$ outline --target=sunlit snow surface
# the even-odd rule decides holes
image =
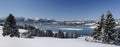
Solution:
[[[88,42],[84,40],[86,38],[84,37],[80,37],[77,39],[62,39],[47,37],[36,37],[32,39],[26,38],[19,38],[15,37],[11,38],[9,37],[3,37],[2,34],[2,28],[0,25],[0,47],[120,47],[120,46],[118,46],[106,44],[99,43],[90,41]],[[25,32],[27,30],[20,29],[19,31],[21,32]]]
[[[72,28],[59,28],[62,30],[82,30],[84,29]]]
[[[89,28],[93,29],[97,27],[98,26],[90,26]]]

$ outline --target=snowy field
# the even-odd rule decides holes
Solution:
[[[34,39],[24,38],[20,38],[12,37],[14,38],[7,37],[3,37],[2,34],[2,26],[0,26],[0,47],[120,47],[120,46],[111,45],[107,44],[97,43],[96,41],[96,43],[91,41],[89,42],[88,42],[84,40],[86,38],[84,37],[80,37],[77,39],[62,39],[56,38],[42,37],[35,37]],[[21,33],[27,31],[25,30],[21,29],[19,30]]]

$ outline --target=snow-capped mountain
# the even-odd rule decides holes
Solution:
[[[43,19],[39,17],[38,17],[33,19],[36,21]]]
[[[55,22],[57,20],[49,19],[44,19],[39,17],[35,18],[31,18],[23,17],[15,17],[17,23],[20,24],[27,24],[25,23],[30,24],[38,23],[36,24],[43,23],[48,23]],[[0,18],[0,22],[3,23],[4,23],[4,22],[6,19],[6,17],[2,18]]]

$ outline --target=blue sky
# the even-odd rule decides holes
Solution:
[[[12,13],[14,16],[19,17],[29,17],[34,18],[38,17],[51,19],[62,20],[94,20],[99,19],[100,16],[104,13],[105,13],[109,10],[111,11],[114,17],[114,18],[119,19],[120,19],[120,0],[0,0],[0,17],[4,17],[8,16],[9,13]]]

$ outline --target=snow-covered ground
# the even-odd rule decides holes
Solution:
[[[106,44],[99,43],[91,41],[88,42],[84,40],[86,38],[84,37],[80,37],[77,39],[61,39],[57,38],[43,37],[35,37],[34,39],[24,38],[20,38],[12,37],[14,38],[7,37],[3,37],[2,34],[2,26],[0,26],[0,47],[120,47],[120,46],[118,46]],[[21,32],[25,32],[27,30],[20,29],[19,31]]]
[[[98,26],[90,26],[89,28],[93,29],[97,27]]]
[[[82,30],[84,29],[72,28],[59,28],[62,30]]]
[[[90,26],[89,28],[93,29],[97,27],[98,26]],[[115,28],[120,28],[120,26],[116,26]]]

